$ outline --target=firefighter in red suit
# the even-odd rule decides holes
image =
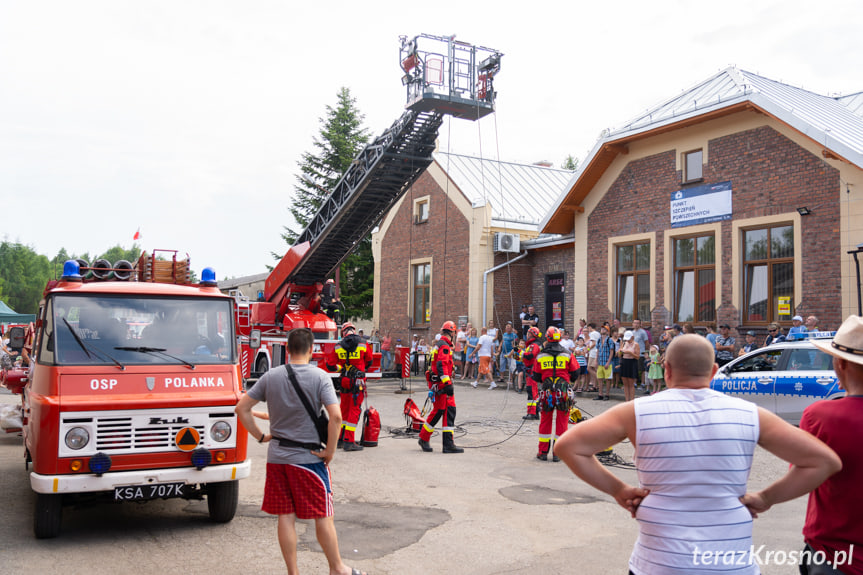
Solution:
[[[552,440],[556,441],[568,428],[570,413],[570,404],[569,389],[570,383],[576,379],[579,373],[579,365],[574,355],[560,344],[561,332],[557,327],[551,326],[546,333],[546,344],[536,356],[532,372],[532,377],[535,386],[539,385],[538,407],[541,413],[539,428],[539,446],[536,458],[547,461]],[[556,421],[552,435],[552,423],[556,415]],[[559,461],[558,456],[553,456],[553,461]]]
[[[456,329],[454,322],[446,320],[441,329],[441,334],[430,354],[429,365],[426,376],[433,404],[433,408],[427,420],[423,425],[418,442],[424,452],[434,451],[429,442],[435,426],[442,417],[443,419],[441,429],[443,440],[443,453],[463,453],[464,449],[456,446],[453,437],[456,406],[453,394],[453,386],[451,378],[453,371],[453,340]]]
[[[541,335],[539,329],[534,326],[527,331],[526,345],[522,356],[522,360],[525,371],[525,385],[527,389],[527,414],[522,418],[528,420],[532,419],[536,420],[540,419],[537,410],[537,384],[531,376],[536,357],[540,352],[540,348],[538,340]]]
[[[371,366],[373,362],[373,351],[371,346],[355,333],[355,326],[347,321],[342,327],[342,338],[327,356],[325,361],[329,371],[341,374],[338,379],[341,398],[342,431],[339,440],[338,447],[343,447],[345,451],[359,451],[364,448],[355,441],[355,434],[360,418],[366,391],[365,373]]]

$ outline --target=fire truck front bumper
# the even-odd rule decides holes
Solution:
[[[128,487],[183,483],[189,485],[223,482],[247,478],[251,471],[251,459],[240,463],[212,465],[199,469],[186,467],[115,472],[109,472],[102,475],[88,474],[62,475],[41,475],[34,472],[30,474],[31,488],[38,493],[76,493],[110,491],[123,487]]]

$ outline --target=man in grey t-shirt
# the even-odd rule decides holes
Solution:
[[[348,574],[353,571],[341,561],[333,516],[333,499],[328,464],[334,456],[342,421],[340,408],[331,379],[326,372],[309,364],[315,338],[309,329],[301,328],[290,331],[288,338],[289,363],[299,386],[316,414],[323,407],[329,416],[328,435],[325,449],[313,450],[283,443],[318,444],[319,440],[315,424],[299,397],[285,366],[279,366],[269,370],[239,402],[236,409],[239,420],[248,432],[260,443],[268,442],[267,471],[262,511],[278,516],[278,540],[289,572],[297,572],[295,518],[314,520],[317,539],[327,559],[331,573]],[[255,415],[270,420],[270,433],[265,433],[257,427]],[[251,410],[260,401],[267,401],[269,415]]]

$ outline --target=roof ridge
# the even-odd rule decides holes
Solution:
[[[474,160],[478,160],[482,162],[491,162],[503,164],[520,166],[532,168],[541,168],[547,170],[552,170],[562,172],[573,172],[573,170],[569,170],[552,166],[546,166],[535,163],[530,163],[507,160],[502,160],[486,157],[482,157],[438,150],[433,152],[433,156],[438,154],[454,156]]]
[[[647,108],[645,112],[632,118],[619,127],[611,129],[604,136],[616,135],[623,132],[627,131],[644,119],[654,115],[674,102],[714,82],[719,78],[723,76],[728,77],[741,92],[745,95],[747,85],[750,89],[754,89],[751,85],[744,82],[740,74],[740,70],[733,66],[729,66],[717,72],[706,79],[697,82],[682,90],[676,95],[670,98],[667,98],[654,105]]]

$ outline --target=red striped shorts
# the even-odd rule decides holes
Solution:
[[[267,463],[265,491],[261,510],[272,515],[295,514],[300,519],[314,519],[333,516],[333,499],[328,468],[324,462],[309,464],[287,464]]]

